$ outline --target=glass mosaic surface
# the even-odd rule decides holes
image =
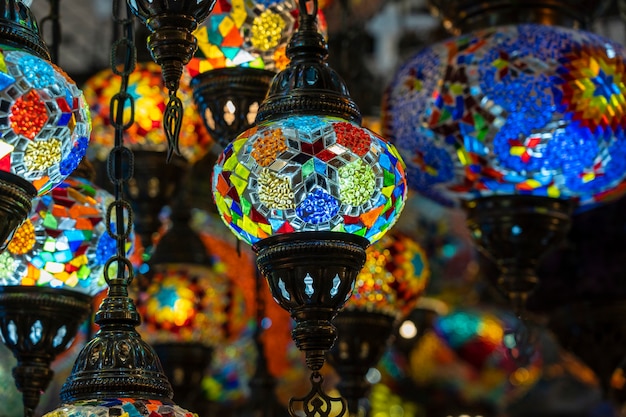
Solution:
[[[49,193],[35,199],[29,216],[17,230],[6,251],[0,254],[0,286],[13,285],[42,286],[75,290],[92,296],[106,288],[103,271],[104,265],[116,252],[116,241],[106,232],[106,210],[113,197],[110,193],[95,186],[86,179],[75,177],[69,177]],[[112,265],[109,272],[113,275],[116,265]],[[132,249],[129,242],[127,249],[129,253]]]
[[[205,21],[194,33],[198,40],[198,50],[187,67],[192,76],[214,69],[239,66],[278,71],[284,69],[289,61],[285,54],[287,43],[297,28],[299,11],[295,0],[218,0],[212,12]],[[320,10],[318,14],[318,23],[320,30],[324,33],[326,29],[325,20]]]
[[[272,235],[304,231],[336,231],[357,234],[375,242],[394,224],[404,205],[407,191],[403,163],[393,146],[377,135],[356,125],[334,117],[298,116],[263,123],[252,128],[242,134],[224,150],[213,170],[213,191],[216,203],[223,220],[239,238],[251,244]]]
[[[44,415],[44,417],[197,417],[197,414],[188,411],[172,403],[168,403],[156,400],[146,400],[122,398],[121,399],[83,400],[61,406],[55,410]]]
[[[464,35],[437,44],[418,53],[400,68],[388,88],[384,106],[386,136],[395,144],[406,162],[409,186],[447,204],[452,204],[459,198],[472,198],[495,194],[529,194],[559,198],[580,198],[581,205],[601,201],[614,191],[625,187],[620,184],[626,172],[626,115],[625,48],[594,34],[557,27],[528,24],[493,28]]]
[[[124,141],[126,146],[135,151],[142,150],[149,151],[166,152],[168,146],[163,127],[163,115],[168,99],[168,93],[163,82],[160,66],[151,62],[146,63],[138,63],[136,68],[129,78],[128,92],[134,99],[134,123],[125,132]],[[84,88],[85,97],[91,108],[93,119],[93,129],[92,142],[88,151],[88,158],[105,161],[114,144],[114,128],[111,124],[110,105],[111,98],[119,92],[121,78],[107,69],[98,73],[86,82]],[[194,162],[202,157],[210,148],[212,141],[195,106],[189,84],[190,78],[188,73],[184,73],[180,83],[178,95],[184,105],[183,122],[179,138],[180,151],[189,162]],[[124,104],[124,121],[128,121],[131,115],[129,101]]]
[[[26,52],[0,45],[0,170],[14,174],[30,182],[37,190],[39,195],[44,194],[64,180],[78,165],[86,151],[90,135],[91,125],[90,115],[82,93],[67,75],[51,63]]]
[[[197,265],[175,264],[153,266],[154,273],[145,286],[141,285],[134,296],[138,310],[142,317],[142,323],[139,330],[143,337],[150,343],[179,341],[180,342],[200,342],[211,346],[223,343],[232,336],[229,322],[232,315],[241,314],[245,307],[243,293],[234,288],[225,274],[216,273],[211,268]]]
[[[368,248],[365,265],[359,274],[351,297],[345,305],[345,309],[365,309],[400,317],[409,313],[414,307],[426,287],[430,273],[428,261],[425,252],[414,240],[407,236],[399,233],[394,232],[386,235],[380,240]]]

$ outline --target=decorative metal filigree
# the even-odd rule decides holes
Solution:
[[[326,394],[322,388],[323,378],[319,372],[315,371],[310,375],[311,389],[308,394],[302,397],[295,397],[290,399],[289,404],[289,411],[292,416],[300,415],[295,408],[295,404],[301,403],[301,408],[307,417],[329,417],[331,414],[335,417],[340,417],[344,416],[347,410],[347,406],[345,400],[340,397],[332,397]]]

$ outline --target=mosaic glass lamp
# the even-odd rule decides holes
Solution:
[[[78,165],[86,151],[90,130],[89,112],[81,92],[63,71],[50,62],[49,53],[40,35],[38,26],[28,7],[19,1],[3,0],[0,4],[0,192],[0,250],[4,250],[13,233],[30,212],[32,199],[49,191],[64,180]]]
[[[251,126],[254,122],[260,103],[266,95],[275,72],[284,69],[289,61],[285,53],[287,43],[297,27],[297,6],[295,0],[266,1],[250,0],[218,0],[212,13],[195,33],[198,40],[198,50],[188,67],[193,79],[194,98],[200,109],[207,128],[224,148],[239,134]]]
[[[86,171],[83,162],[73,175],[67,178],[49,193],[34,199],[30,215],[18,229],[6,250],[0,256],[0,334],[4,343],[10,348],[18,361],[13,373],[17,387],[23,394],[23,400],[26,414],[33,412],[38,403],[40,395],[47,387],[53,375],[50,364],[54,358],[71,344],[79,326],[91,309],[91,298],[106,287],[102,271],[106,262],[115,252],[115,243],[106,231],[106,206],[114,199],[109,193],[96,187],[88,179],[78,176]]]
[[[468,224],[478,245],[498,264],[502,272],[498,285],[517,303],[521,305],[538,282],[534,269],[541,255],[563,238],[568,228],[574,203],[584,207],[595,204],[622,192],[626,170],[626,139],[623,128],[626,124],[625,50],[621,46],[594,34],[557,25],[569,22],[583,23],[575,17],[592,15],[592,2],[552,2],[548,5],[493,1],[480,2],[459,0],[453,2],[452,9],[459,13],[462,35],[436,44],[419,52],[401,67],[390,84],[384,104],[385,128],[407,163],[407,178],[410,186],[444,204],[452,205],[461,202],[468,212]],[[502,24],[484,29],[475,29],[480,23],[495,22]],[[519,21],[534,16],[539,20]]]
[[[332,322],[338,328],[338,340],[328,354],[328,360],[338,373],[341,379],[337,386],[343,397],[347,399],[350,415],[357,415],[359,411],[359,400],[366,397],[369,385],[365,377],[370,368],[375,366],[383,355],[398,319],[406,315],[412,310],[425,289],[430,273],[429,265],[424,251],[412,238],[397,232],[391,232],[368,248],[365,266],[357,277],[356,284],[351,297],[343,309]]]
[[[224,150],[213,171],[213,189],[217,207],[223,220],[240,239],[252,245],[257,254],[257,265],[268,281],[273,295],[282,307],[289,311],[296,322],[293,336],[299,348],[306,353],[307,364],[311,370],[312,391],[307,397],[292,400],[292,405],[301,402],[306,413],[311,413],[311,402],[320,398],[332,402],[322,391],[319,370],[323,365],[326,351],[333,345],[336,332],[331,320],[350,296],[357,275],[364,263],[366,246],[380,238],[393,225],[404,205],[406,194],[403,163],[391,145],[375,134],[360,127],[360,115],[341,79],[325,62],[327,51],[324,38],[316,29],[317,1],[311,11],[307,11],[303,0],[300,4],[300,25],[287,48],[290,65],[274,78],[267,97],[260,106],[256,126],[243,133]]]
[[[188,73],[184,74],[178,93],[179,97],[184,102],[183,123],[179,137],[179,145],[182,158],[174,156],[168,164],[163,163],[168,147],[168,141],[163,129],[163,116],[167,101],[161,69],[155,63],[138,63],[136,69],[129,77],[128,93],[132,96],[135,104],[133,115],[134,122],[125,132],[124,141],[133,152],[136,163],[134,167],[134,175],[125,191],[138,215],[135,220],[135,229],[142,239],[143,246],[147,248],[151,247],[153,234],[157,232],[160,222],[158,215],[161,209],[168,204],[179,187],[188,163],[194,163],[209,151],[212,141],[193,105]],[[114,141],[114,128],[111,124],[110,101],[119,90],[121,79],[108,69],[101,71],[89,79],[84,86],[85,97],[92,111],[93,123],[92,142],[88,150],[87,157],[95,163],[102,184],[107,182],[106,160]],[[128,104],[125,108],[124,120],[130,120],[131,110]]]
[[[200,409],[203,394],[201,383],[211,363],[213,350],[220,345],[232,342],[243,330],[246,324],[247,308],[241,289],[235,285],[239,276],[232,280],[226,272],[226,264],[210,252],[216,242],[209,246],[190,225],[191,216],[189,210],[178,205],[173,210],[169,220],[171,224],[168,229],[158,240],[153,253],[148,263],[149,269],[137,282],[135,294],[137,308],[143,319],[139,330],[145,340],[153,346],[160,358],[166,374],[172,385],[177,403],[186,408]]]

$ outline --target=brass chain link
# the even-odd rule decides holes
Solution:
[[[113,73],[121,78],[120,90],[110,99],[110,115],[111,125],[115,128],[114,146],[107,158],[107,175],[113,186],[115,200],[109,205],[106,215],[107,231],[112,238],[116,240],[116,255],[108,260],[104,268],[104,277],[110,287],[123,287],[125,292],[125,287],[132,281],[134,274],[132,264],[126,256],[126,247],[133,224],[133,214],[131,206],[124,198],[124,184],[133,177],[134,158],[131,150],[124,146],[124,132],[134,124],[134,111],[135,105],[133,97],[128,93],[129,78],[136,65],[136,49],[134,39],[134,20],[133,15],[125,0],[113,0],[113,23],[122,27],[122,37],[114,42],[111,47],[110,65]],[[111,280],[109,273],[109,269],[114,263],[117,267],[116,278]],[[129,109],[127,119],[124,119],[125,109]],[[121,3],[127,7],[122,8]]]

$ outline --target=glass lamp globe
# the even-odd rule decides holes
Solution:
[[[0,316],[4,324],[0,336],[16,357],[18,364],[13,373],[17,387],[22,392],[25,409],[31,410],[36,407],[41,393],[46,389],[53,375],[49,365],[55,357],[68,348],[77,332],[78,326],[88,315],[91,305],[91,298],[106,287],[103,270],[106,263],[116,252],[116,243],[108,234],[106,224],[107,205],[114,200],[109,193],[94,186],[89,180],[76,175],[67,178],[50,192],[34,199],[31,213],[18,229],[4,252],[0,256]]]
[[[124,398],[113,398],[109,399],[78,400],[70,404],[64,405],[51,412],[44,415],[44,417],[89,417],[93,416],[104,417],[113,417],[125,415],[139,417],[194,417],[198,415],[188,411],[170,401],[158,400],[147,400]]]
[[[609,40],[588,32],[561,27],[532,24],[520,24],[478,30],[441,42],[423,50],[406,62],[397,72],[388,88],[384,105],[385,129],[407,163],[407,175],[410,186],[446,204],[455,204],[458,200],[497,195],[528,195],[577,200],[584,205],[604,200],[615,191],[621,191],[626,169],[626,140],[624,136],[626,96],[624,48]]]
[[[403,163],[393,147],[376,134],[344,119],[328,116],[302,115],[263,122],[241,134],[221,155],[214,169],[213,178],[214,197],[222,219],[238,238],[250,244],[275,235],[312,231],[344,232],[367,238],[371,242],[377,241],[396,221],[404,205],[406,194]]]
[[[197,343],[207,346],[214,346],[225,342],[244,329],[237,322],[231,324],[230,319],[245,311],[245,303],[242,292],[234,287],[226,275],[215,271],[209,267],[179,264],[154,265],[153,272],[144,288],[140,288],[137,294],[137,307],[144,320],[139,330],[149,343],[153,344],[170,342]]]
[[[14,0],[8,0],[0,3],[0,24],[5,35],[0,42],[0,187],[3,203],[0,207],[0,250],[4,250],[14,231],[29,213],[32,199],[49,191],[64,180],[78,165],[86,150],[91,127],[90,114],[82,94],[73,81],[61,70],[50,62],[47,49],[40,37],[38,26],[27,6]]]
[[[72,176],[67,178],[58,186],[49,193],[34,200],[30,216],[17,230],[6,251],[0,255],[0,286],[11,286],[16,285],[67,289],[94,296],[106,288],[103,271],[104,265],[116,252],[116,243],[106,230],[106,214],[108,205],[113,201],[113,196],[106,191],[95,186],[87,179],[76,176]],[[127,253],[132,252],[131,244],[127,243]]]
[[[276,72],[285,68],[289,62],[286,53],[287,44],[299,24],[297,17],[299,13],[296,0],[265,1],[251,0],[221,0],[216,3],[213,12],[194,34],[198,39],[198,49],[188,68],[193,78],[191,83],[194,90],[194,98],[200,109],[207,128],[217,142],[226,147],[236,136],[250,127],[254,122],[260,104],[267,93],[270,83]],[[318,16],[319,22],[326,23],[320,10]]]
[[[167,139],[162,127],[162,120],[168,97],[161,74],[161,68],[155,63],[138,63],[136,68],[129,78],[128,93],[133,97],[135,106],[134,123],[129,129],[125,130],[124,143],[133,151],[150,151],[163,153],[167,152]],[[92,142],[87,155],[91,160],[105,161],[114,142],[114,128],[111,124],[110,105],[111,98],[119,91],[121,79],[108,68],[97,73],[86,82],[84,88],[85,97],[91,108],[93,117],[93,133]],[[181,152],[188,162],[193,163],[202,157],[210,149],[211,140],[192,102],[192,94],[189,88],[189,76],[185,73],[179,88],[179,96],[184,104],[184,122],[180,133],[179,142]],[[125,107],[124,120],[129,120],[131,108]]]
[[[430,274],[429,262],[424,251],[418,243],[410,237],[400,232],[392,232],[368,248],[366,261],[364,267],[358,276],[352,296],[346,304],[345,309],[372,311],[387,314],[392,317],[399,318],[408,314],[415,306],[419,298],[425,290]]]
[[[2,122],[0,126],[0,171],[10,173],[24,179],[36,189],[37,196],[44,194],[60,183],[75,169],[86,152],[91,125],[89,110],[81,92],[71,79],[60,69],[48,61],[32,54],[0,43],[0,115]]]
[[[207,71],[228,67],[247,67],[277,72],[285,68],[289,61],[286,55],[287,43],[297,28],[298,24],[298,8],[295,0],[218,0],[211,14],[194,34],[198,39],[198,51],[188,65],[188,69],[192,77]],[[325,32],[325,21],[320,10],[318,18],[322,25],[320,29]]]
[[[564,238],[570,225],[574,206],[588,207],[622,193],[626,174],[626,139],[624,135],[626,94],[625,48],[594,34],[564,27],[527,23],[475,30],[424,49],[404,64],[395,75],[388,89],[384,106],[385,129],[407,163],[407,176],[410,186],[441,203],[451,205],[462,203],[467,213],[467,224],[478,247],[497,264],[501,274],[497,279],[497,285],[521,314],[528,298],[539,281],[535,269],[541,257]]]

